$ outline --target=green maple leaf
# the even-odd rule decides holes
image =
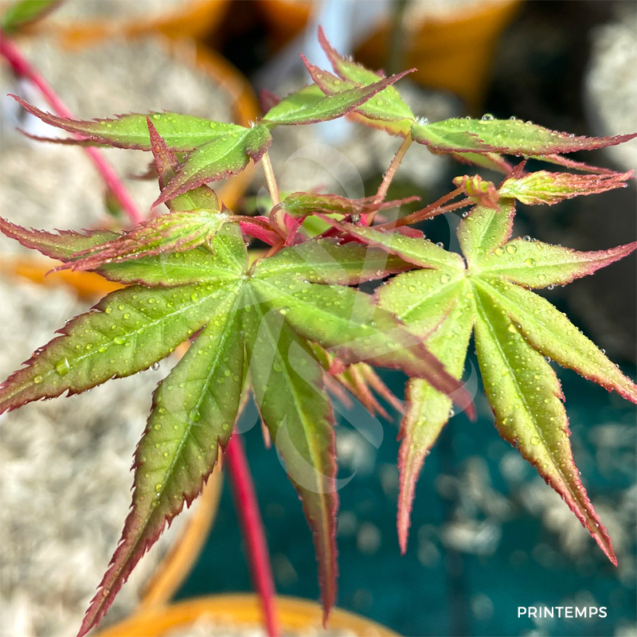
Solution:
[[[205,244],[189,251],[145,256],[126,262],[99,263],[99,271],[111,279],[137,284],[109,295],[89,312],[70,321],[58,337],[42,348],[0,387],[0,413],[38,399],[82,392],[103,382],[142,371],[171,353],[179,344],[199,333],[189,351],[156,390],[149,422],[136,454],[133,505],[119,546],[82,626],[82,635],[100,620],[136,563],[181,508],[197,496],[230,437],[244,392],[251,386],[262,417],[300,495],[315,536],[326,613],[335,596],[335,467],[331,404],[324,387],[324,369],[310,344],[315,342],[345,364],[362,362],[399,368],[411,376],[425,378],[446,395],[460,390],[460,384],[391,313],[375,305],[373,297],[348,286],[406,269],[383,251],[352,243],[341,245],[336,240],[316,239],[280,251],[276,256],[248,265],[247,252],[238,224],[227,223]],[[79,234],[30,231],[3,221],[0,230],[29,246],[69,263],[76,259],[77,249],[99,249],[99,242],[113,245],[112,233]]]
[[[510,167],[500,154],[535,157],[557,163],[566,163],[560,154],[593,149],[619,144],[634,138],[637,134],[598,138],[577,137],[566,133],[553,131],[543,127],[516,119],[499,120],[487,115],[479,120],[468,118],[454,118],[432,123],[425,119],[415,117],[396,89],[392,87],[356,108],[350,117],[367,126],[378,128],[394,135],[411,138],[436,154],[450,154],[461,162],[474,164],[508,174]],[[306,64],[313,79],[325,94],[331,96],[376,82],[382,76],[339,54],[329,43],[323,31],[319,27],[318,39],[338,78],[312,65]],[[584,165],[577,166],[571,162],[571,167],[587,169]]]
[[[499,433],[514,445],[566,502],[612,562],[616,562],[610,539],[589,501],[574,464],[569,441],[570,434],[559,381],[545,356],[636,403],[637,386],[627,377],[553,305],[528,289],[563,285],[610,264],[636,250],[637,242],[606,251],[582,252],[538,242],[510,239],[514,212],[513,200],[505,199],[493,207],[477,206],[459,225],[458,236],[465,259],[436,246],[426,240],[349,225],[338,225],[341,229],[372,246],[379,247],[421,268],[397,276],[377,291],[380,306],[392,312],[422,338],[451,374],[461,378],[470,337],[474,333],[480,369]],[[408,384],[406,413],[401,427],[399,512],[398,524],[401,549],[406,550],[410,513],[417,477],[426,456],[450,416],[451,400],[422,380],[413,378]]]

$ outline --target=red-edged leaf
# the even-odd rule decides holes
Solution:
[[[381,91],[392,85],[411,71],[407,71],[382,79],[370,85],[351,88],[333,95],[325,96],[318,86],[309,86],[284,98],[264,116],[264,122],[276,125],[288,125],[309,124],[334,119],[345,115],[367,101]]]
[[[203,326],[216,306],[215,295],[218,287],[211,284],[158,289],[135,286],[109,294],[90,311],[73,319],[60,331],[60,335],[39,350],[26,362],[26,366],[13,374],[0,387],[0,413],[14,409],[28,402],[58,396],[67,391],[71,394],[79,393],[113,378],[122,378],[147,368],[168,355],[181,343]],[[173,319],[177,314],[180,318],[179,323]]]
[[[255,297],[251,313],[246,311],[244,325],[247,348],[250,358],[250,375],[257,405],[274,443],[285,464],[286,470],[302,501],[306,516],[313,532],[319,569],[325,623],[335,600],[337,573],[335,534],[337,506],[335,447],[331,404],[323,386],[323,370],[304,341],[290,329],[283,315]]]
[[[212,239],[229,220],[229,216],[225,213],[207,210],[192,210],[181,212],[174,212],[146,221],[117,237],[102,244],[79,251],[73,255],[71,260],[56,269],[97,270],[106,265],[122,262],[127,262],[166,253],[178,253],[188,251],[204,244],[211,244]]]
[[[402,440],[399,453],[400,484],[398,502],[397,524],[399,541],[402,553],[406,552],[412,505],[416,483],[427,455],[450,417],[452,403],[449,398],[434,389],[427,382],[417,379],[408,381],[406,392],[406,410],[398,438]],[[467,350],[475,319],[475,308],[470,286],[466,283],[455,287],[441,305],[439,289],[423,294],[421,302],[416,310],[403,289],[402,309],[403,319],[414,325],[422,323],[422,319],[439,318],[441,310],[452,300],[452,305],[427,339],[427,345],[455,377],[461,378],[464,367]],[[400,293],[393,295],[393,300],[385,299],[381,290],[381,302],[396,307]],[[430,286],[418,288],[423,291],[434,286]]]
[[[98,246],[116,237],[117,233],[104,230],[76,232],[72,231],[57,231],[53,233],[34,229],[27,229],[12,223],[0,216],[0,231],[7,236],[18,241],[22,245],[28,248],[37,250],[46,256],[63,261],[72,257],[75,253]]]
[[[509,315],[519,331],[524,337],[537,351],[562,365],[597,383],[609,391],[616,391],[626,400],[637,403],[637,385],[622,373],[620,369],[591,341],[578,330],[564,314],[560,312],[544,298],[520,287],[502,280],[482,278],[484,295],[489,295],[494,305],[501,311]]]
[[[132,507],[125,524],[121,540],[98,590],[88,609],[80,630],[79,637],[98,624],[136,564],[186,504],[190,505],[200,492],[217,461],[219,450],[228,444],[237,415],[243,386],[237,380],[243,378],[244,350],[241,328],[241,312],[235,308],[236,295],[230,293],[220,299],[209,318],[210,322],[198,337],[185,356],[159,386],[154,395],[152,411],[147,427],[135,455],[135,486]]]
[[[86,140],[115,147],[151,151],[151,144],[147,122],[147,115],[137,114],[120,115],[114,119],[80,120],[73,120],[42,111],[17,96],[12,95],[28,112],[50,125],[81,136]],[[189,151],[212,141],[245,131],[244,127],[233,124],[220,123],[197,117],[172,113],[152,113],[150,116],[159,133],[164,139],[169,148],[176,150]]]
[[[501,153],[525,156],[551,155],[596,149],[619,144],[637,137],[637,133],[612,137],[596,138],[578,137],[565,133],[553,131],[537,125],[517,120],[507,120],[485,119],[479,120],[455,118],[429,124],[415,123],[412,129],[412,136],[414,140],[437,151],[452,153]]]
[[[165,188],[179,170],[181,163],[174,152],[170,150],[149,117],[147,123],[154,161],[154,166],[159,183],[160,189]],[[169,209],[175,211],[203,209],[214,211],[220,211],[220,205],[215,192],[207,186],[202,186],[166,202]]]
[[[260,125],[250,129],[244,128],[203,145],[189,155],[178,169],[175,175],[162,191],[160,195],[153,205],[158,205],[196,188],[205,183],[219,180],[237,174],[246,168],[251,157],[258,159],[267,149],[271,141],[271,136],[266,126]]]
[[[613,170],[605,168],[590,165],[583,162],[575,161],[557,154],[552,155],[534,156],[530,156],[530,158],[573,169],[597,174],[612,175],[616,175],[620,174]]]
[[[228,224],[211,240],[213,252],[197,250],[136,259],[114,263],[96,264],[97,272],[109,280],[127,284],[135,283],[150,286],[170,287],[205,281],[212,282],[226,281],[235,277],[241,268],[232,256],[233,250],[243,245],[242,237],[234,225]],[[0,230],[6,235],[17,240],[24,246],[38,250],[43,254],[66,263],[72,262],[78,252],[98,250],[101,245],[115,243],[121,235],[106,231],[101,231],[85,234],[68,231],[59,234],[42,231],[25,229],[0,218]]]
[[[618,188],[623,188],[627,186],[626,181],[633,177],[633,171],[625,173],[613,173],[609,175],[582,175],[566,173],[555,173],[544,171],[537,171],[518,178],[510,178],[504,181],[499,190],[500,197],[507,198],[514,198],[527,205],[552,205],[564,200],[583,195],[597,194]]]
[[[617,562],[608,533],[600,521],[580,480],[570,449],[568,423],[562,402],[563,398],[559,382],[554,372],[542,356],[528,344],[511,319],[492,303],[490,296],[479,285],[477,292],[476,348],[485,388],[495,415],[497,428],[503,438],[515,446],[527,461],[533,464],[549,485],[559,493],[584,526],[594,538],[613,564]]]
[[[526,241],[518,238],[500,246],[477,261],[477,265],[485,274],[504,278],[529,288],[543,288],[555,285],[564,285],[576,279],[592,274],[599,269],[627,256],[637,249],[637,242],[606,250],[587,252],[582,252],[537,241]]]

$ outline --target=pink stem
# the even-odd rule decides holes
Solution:
[[[49,105],[59,116],[74,119],[73,115],[42,76],[32,67],[28,61],[4,33],[0,32],[0,53],[9,63],[16,74],[27,79],[38,88]],[[108,187],[130,219],[135,224],[139,223],[143,218],[130,195],[110,164],[96,148],[84,147],[85,151],[89,156]]]
[[[267,630],[269,637],[278,637],[280,633],[275,597],[275,590],[265,534],[253,483],[246,456],[241,436],[235,433],[232,437],[226,449],[225,458],[231,478],[236,508],[239,518],[248,554],[252,580],[260,596]]]

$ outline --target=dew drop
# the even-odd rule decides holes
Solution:
[[[154,371],[156,371],[160,368],[160,364],[159,362],[155,362],[151,365],[151,369]]]
[[[515,254],[517,251],[517,247],[513,245],[508,245],[506,248],[507,253],[510,254]]]
[[[43,382],[44,379],[43,378],[41,375],[38,375],[34,377],[34,382],[35,384],[39,384]]]
[[[199,422],[201,419],[201,414],[199,410],[197,409],[192,409],[189,413],[189,419],[193,422]]]
[[[531,439],[531,443],[532,445],[537,446],[540,442],[540,438],[537,436],[533,436]]]
[[[69,362],[67,358],[62,359],[64,360],[59,361],[56,365],[56,370],[57,374],[61,376],[65,376],[70,370],[70,366]]]
[[[534,259],[530,258],[529,258],[525,260],[525,265],[529,266],[533,266],[536,263]]]

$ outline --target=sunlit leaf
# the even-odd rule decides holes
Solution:
[[[412,138],[436,151],[476,153],[501,153],[526,156],[539,155],[549,155],[597,149],[622,143],[636,137],[637,133],[612,137],[598,138],[577,137],[568,133],[556,132],[534,124],[515,119],[501,120],[486,118],[479,120],[464,118],[454,118],[428,124],[416,122],[412,128]]]
[[[314,536],[318,562],[324,612],[326,619],[335,600],[337,571],[335,538],[337,509],[335,448],[332,407],[323,386],[321,367],[306,343],[287,325],[284,315],[272,309],[268,303],[261,304],[258,293],[252,296],[255,301],[251,312],[245,313],[244,327],[250,360],[250,376],[258,408],[273,441],[285,464],[286,471],[298,492]]]
[[[526,241],[518,238],[501,245],[476,262],[476,267],[491,275],[495,275],[530,288],[542,288],[555,285],[564,285],[578,278],[592,274],[597,270],[627,256],[637,248],[637,242],[607,250],[588,252],[582,252],[567,248],[548,244],[537,241]]]
[[[151,151],[151,144],[147,121],[148,115],[142,114],[122,115],[114,119],[73,120],[42,111],[18,97],[13,96],[28,112],[50,125],[81,136],[90,141],[115,147]],[[209,142],[233,135],[245,134],[246,128],[233,124],[222,123],[197,117],[172,113],[151,113],[150,117],[158,132],[172,150],[190,151]]]
[[[379,92],[390,86],[409,72],[403,72],[388,78],[380,79],[373,84],[366,86],[354,87],[330,96],[325,96],[318,86],[307,87],[284,98],[264,116],[264,122],[282,125],[309,124],[341,117],[362,104]]]
[[[251,129],[239,127],[238,131],[227,134],[219,138],[202,145],[191,153],[180,166],[171,180],[163,189],[160,195],[153,205],[158,205],[199,186],[205,183],[217,181],[230,176],[235,175],[245,169],[251,157],[257,161],[267,149],[271,141],[271,137],[266,127],[261,125]]]
[[[594,510],[579,477],[570,448],[568,422],[562,401],[563,397],[558,379],[544,358],[528,344],[513,322],[494,306],[481,286],[476,286],[477,321],[476,326],[476,349],[486,392],[495,415],[497,428],[503,438],[515,446],[526,460],[533,464],[549,485],[559,493],[584,526],[588,530],[611,561],[617,563],[609,536]]]
[[[212,245],[212,239],[229,220],[229,216],[223,212],[207,210],[194,210],[181,212],[174,212],[143,222],[132,229],[98,246],[91,247],[75,253],[70,261],[59,269],[66,268],[77,270],[95,270],[109,264],[135,260],[167,253],[180,253],[192,250],[204,244]]]
[[[558,173],[543,171],[537,171],[520,178],[509,178],[503,183],[498,192],[501,198],[514,198],[527,205],[552,205],[577,196],[602,193],[613,189],[627,187],[626,181],[633,177],[633,171],[625,173],[613,173],[609,175],[581,175],[566,173]]]
[[[208,318],[208,324],[184,357],[155,391],[150,419],[135,456],[135,488],[131,510],[126,521],[121,540],[99,588],[86,613],[80,633],[84,634],[100,620],[139,560],[186,504],[190,504],[199,494],[217,461],[219,451],[228,444],[237,415],[242,391],[244,349],[241,334],[241,314],[235,306],[238,295],[227,289]]]

